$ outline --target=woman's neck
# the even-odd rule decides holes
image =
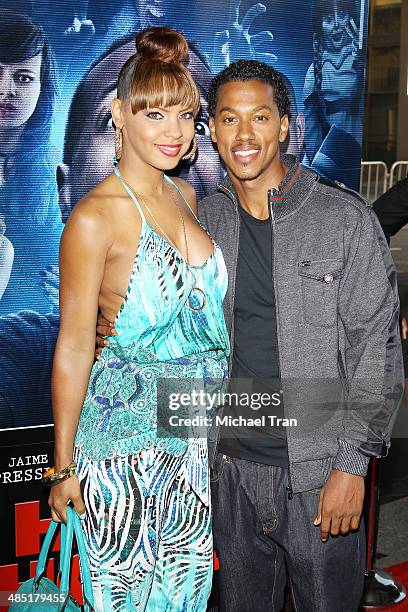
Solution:
[[[6,159],[15,155],[18,148],[19,144],[24,128],[24,126],[18,128],[0,129],[0,156]]]
[[[13,164],[13,158],[16,154],[24,127],[19,128],[0,129],[0,187],[6,183],[7,176]]]

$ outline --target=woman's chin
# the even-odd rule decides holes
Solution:
[[[152,165],[157,168],[157,169],[165,172],[170,171],[176,168],[179,164],[181,160],[180,156],[175,157],[177,158],[161,159],[156,159]]]
[[[14,117],[10,116],[6,116],[0,113],[0,130],[8,130],[22,128],[27,123],[27,119],[14,116]]]

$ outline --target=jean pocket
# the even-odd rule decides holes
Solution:
[[[218,482],[223,473],[225,464],[229,462],[229,458],[225,455],[221,453],[217,453],[213,466],[210,471],[210,482]]]
[[[339,283],[344,273],[344,261],[338,257],[333,259],[315,260],[304,260],[298,263],[298,273],[301,283],[302,302],[303,312],[305,322],[311,325],[319,327],[331,327],[335,325],[337,321]]]

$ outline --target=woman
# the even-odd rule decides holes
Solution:
[[[124,65],[118,78],[118,97],[112,102],[112,115],[116,129],[115,150],[119,161],[114,171],[77,204],[65,227],[60,248],[61,291],[60,295],[61,325],[55,352],[52,381],[55,430],[55,454],[54,483],[49,499],[53,520],[65,520],[66,506],[70,499],[84,520],[97,610],[205,610],[211,586],[212,568],[212,547],[206,441],[192,432],[189,439],[181,421],[173,427],[174,405],[180,391],[189,393],[197,389],[215,392],[220,389],[227,374],[228,339],[221,306],[226,289],[227,274],[222,254],[197,221],[195,195],[190,185],[180,179],[171,180],[163,173],[172,170],[183,157],[194,154],[194,119],[199,109],[199,91],[183,64],[189,50],[184,36],[167,28],[151,28],[137,35],[137,52]],[[98,309],[108,319],[114,316],[117,335],[92,367]]]
[[[334,180],[338,180],[358,190],[360,173],[361,146],[358,141],[362,132],[362,124],[364,97],[363,93],[364,83],[365,55],[359,44],[358,16],[356,0],[312,0],[313,62],[306,73],[303,91],[304,111],[306,122],[304,162],[322,176]],[[344,158],[343,151],[348,151]]]
[[[50,141],[51,124],[56,94],[56,74],[53,56],[42,29],[27,17],[8,10],[0,10],[0,213],[3,217],[7,228],[7,236],[14,248],[14,262],[7,288],[0,301],[0,316],[23,309],[29,309],[44,313],[49,311],[41,284],[41,278],[47,265],[58,264],[58,246],[62,230],[55,178],[55,165],[51,155]]]

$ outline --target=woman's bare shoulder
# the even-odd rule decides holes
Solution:
[[[83,225],[94,226],[105,225],[112,221],[112,215],[115,210],[115,202],[120,196],[115,188],[116,186],[109,176],[98,184],[80,200],[74,207],[68,220],[68,223],[73,223]]]

